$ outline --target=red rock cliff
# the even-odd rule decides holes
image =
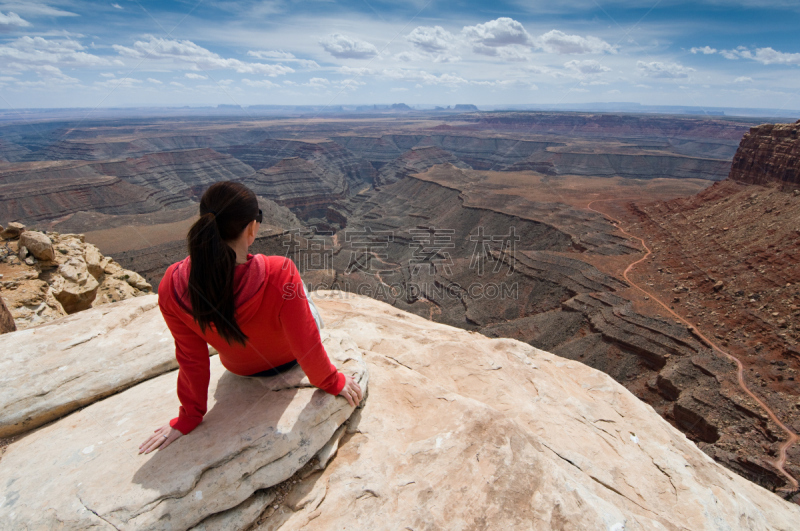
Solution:
[[[786,190],[800,188],[800,121],[793,124],[766,124],[751,128],[749,133],[745,134],[734,157],[729,179],[752,184],[772,186],[777,185]]]

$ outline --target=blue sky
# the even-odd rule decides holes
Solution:
[[[290,104],[340,105],[405,102],[409,105],[471,103],[480,105],[628,102],[656,105],[751,107],[800,109],[800,2],[793,0],[634,1],[568,0],[562,2],[409,0],[405,2],[355,1],[238,1],[214,0],[85,2],[78,0],[48,2],[0,0],[0,104],[1,108]]]

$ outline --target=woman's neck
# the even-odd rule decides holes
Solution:
[[[243,264],[247,262],[247,258],[249,250],[249,246],[241,239],[227,243],[235,251],[236,255],[236,264]]]

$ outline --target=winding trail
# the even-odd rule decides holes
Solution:
[[[653,294],[647,291],[629,278],[628,274],[634,267],[648,258],[653,253],[643,239],[628,232],[622,228],[622,221],[592,207],[593,203],[607,201],[621,201],[626,199],[602,199],[589,202],[586,208],[609,219],[616,228],[625,235],[639,241],[646,252],[644,256],[628,265],[623,274],[624,279],[632,286],[655,301],[677,320],[687,326],[699,337],[712,347],[716,351],[723,355],[736,364],[738,371],[738,382],[743,391],[752,398],[787,435],[787,440],[780,446],[778,459],[772,463],[787,479],[794,490],[798,490],[798,481],[784,469],[787,455],[787,450],[799,440],[798,435],[785,425],[769,407],[748,388],[744,380],[743,365],[739,359],[721,348],[699,331],[696,327],[680,316]]]

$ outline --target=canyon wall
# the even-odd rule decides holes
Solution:
[[[788,191],[800,188],[800,121],[793,124],[765,124],[751,129],[742,139],[738,150],[733,159],[730,175],[730,179],[744,183],[778,187]]]

